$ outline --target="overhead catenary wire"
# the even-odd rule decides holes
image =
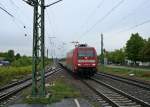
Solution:
[[[28,29],[33,29],[31,27],[26,25],[23,21],[16,17],[15,18],[15,19],[18,23],[19,21],[19,25],[20,23],[22,27],[23,25],[23,30],[27,33],[27,35],[31,36],[32,32]],[[17,8],[14,10],[17,11],[19,11],[20,14],[18,14],[19,16],[21,14],[22,15],[27,18],[24,19],[29,19],[28,18],[28,16],[24,15],[26,14],[22,14],[25,12],[21,11],[20,7],[16,5],[16,4],[13,0],[9,0],[12,6]],[[16,15],[17,13],[16,11]],[[27,20],[27,21],[28,21],[29,20]],[[26,30],[27,31],[25,31],[25,30]],[[25,33],[25,35],[26,35],[26,34]]]
[[[18,10],[19,8],[15,3],[13,0],[9,0],[12,5],[14,5]]]
[[[54,29],[53,29],[51,20],[50,19],[49,13],[46,11],[47,16],[46,14],[46,16],[49,24],[49,26],[51,26],[52,35],[55,35]]]
[[[104,2],[104,0],[101,0],[96,7],[95,9],[94,7],[94,9],[88,16],[85,21],[80,27],[79,29],[81,29],[86,25],[87,25],[89,21],[96,13],[98,8],[101,8]],[[77,35],[77,31],[76,33],[73,35]]]
[[[55,53],[56,55],[55,50],[56,52],[55,47],[56,49],[54,42],[53,43],[51,39],[53,38],[57,38],[55,37],[48,37],[48,38],[50,41],[50,46],[46,46],[49,47],[51,56],[53,58],[56,56]],[[48,34],[50,33],[46,31],[47,35],[50,36],[50,35],[55,36],[55,34],[54,30],[52,26],[52,23],[50,19],[49,13],[46,11],[45,10],[46,16],[46,18],[50,27],[51,27],[52,34]]]
[[[54,22],[53,20],[52,22],[52,16],[55,16],[51,14],[51,18],[49,12],[48,11],[44,12],[46,13],[46,18],[47,20],[49,25],[50,25],[52,33],[51,35],[54,36],[55,38],[56,34],[55,28],[56,29],[55,27],[56,27],[57,27],[55,23]],[[55,54],[56,57],[56,53],[52,50],[55,50],[56,52],[57,45],[55,41],[55,45],[51,43],[50,44],[55,46],[51,47],[50,51],[51,49],[52,52],[50,53]],[[62,42],[61,39],[60,41],[58,37],[57,39],[56,37],[57,41],[59,41],[59,43]],[[52,9],[51,12],[52,14]],[[50,37],[50,34],[48,34],[49,35]],[[55,26],[54,28],[54,24]],[[58,30],[57,29],[57,31],[58,31]],[[47,31],[47,33],[48,33],[48,32]],[[60,51],[60,53],[61,53],[61,52]]]
[[[27,28],[26,25],[22,21],[6,10],[6,9],[3,8],[5,6],[1,2],[0,5],[1,5],[0,8],[2,10],[6,13],[12,18],[12,20],[15,24],[20,30],[23,30],[23,32],[25,32],[25,37],[26,35],[30,35],[31,32],[28,31],[24,31],[27,30]],[[21,24],[22,27],[21,28],[19,24]],[[13,4],[15,3],[12,1]],[[3,6],[2,8],[1,6]],[[19,22],[17,23],[17,22]],[[18,24],[18,23],[20,23]],[[16,5],[15,5],[16,6]]]
[[[4,8],[0,6],[1,11],[2,10],[10,16],[10,17],[14,18],[14,15],[13,15],[5,9]]]
[[[52,27],[52,31],[54,35],[53,36],[61,35],[61,34],[59,34],[59,26],[58,26],[58,23],[56,23],[57,21],[55,21],[54,19],[57,19],[55,18],[55,15],[52,9],[51,9],[50,13],[47,12],[47,16],[50,23],[49,24],[51,24],[51,27]],[[50,14],[50,13],[52,13]],[[48,10],[47,10],[48,11]]]
[[[96,13],[98,8],[99,8],[103,5],[104,1],[105,0],[101,0],[93,11],[90,13],[85,22],[82,26],[83,26],[88,23],[89,19]]]
[[[91,31],[96,25],[100,23],[104,20],[114,11],[124,2],[124,0],[120,0],[122,1],[119,1],[119,3],[117,3],[114,7],[109,10],[111,11],[109,11],[101,18],[88,29],[81,35],[85,35]]]
[[[23,30],[25,32],[25,37],[27,35],[31,36],[31,32],[27,30],[27,28],[26,25],[19,19],[15,17],[13,18],[13,21],[20,30]],[[19,24],[21,24],[19,25]],[[20,25],[22,25],[20,26]]]
[[[134,9],[132,10],[134,11],[132,11],[122,18],[121,20],[125,20],[126,19],[130,17],[128,16],[134,15],[135,11],[143,6],[149,2],[150,2],[150,0],[146,0],[144,1],[140,4]],[[138,12],[138,11],[137,10],[137,12]]]
[[[13,15],[5,9],[4,10],[3,6],[4,8],[3,4],[0,3],[1,6],[0,5],[0,9],[4,11],[6,13],[11,17],[18,28],[20,29],[19,25],[15,22],[15,18],[14,15]],[[3,7],[1,7],[2,5]]]
[[[149,1],[150,3],[150,0],[143,0],[145,1],[141,1],[143,2],[141,3],[135,8],[124,16],[118,21],[120,23],[116,23],[112,24],[110,28],[111,28],[117,25],[121,25],[119,24],[124,21],[135,14],[137,12],[139,12],[135,10],[142,9],[140,8],[146,6],[144,4],[148,3]]]
[[[146,20],[140,23],[130,27],[131,28],[128,28],[119,32],[119,33],[131,30],[143,25],[148,24],[146,23],[150,23],[150,19]]]

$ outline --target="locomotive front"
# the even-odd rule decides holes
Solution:
[[[76,72],[80,75],[87,76],[91,76],[95,74],[97,70],[97,63],[98,65],[97,54],[95,48],[91,47],[79,47],[75,50],[78,51],[75,53],[77,53],[76,57],[77,55],[76,60],[76,69],[75,67]]]

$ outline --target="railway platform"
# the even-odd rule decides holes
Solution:
[[[74,99],[70,98],[72,99],[65,99],[60,102],[54,103],[50,105],[50,104],[45,105],[43,104],[17,104],[9,106],[7,107],[93,107],[87,100],[83,99]]]

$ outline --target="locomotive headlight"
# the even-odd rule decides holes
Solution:
[[[92,64],[92,66],[95,66],[97,64]]]
[[[81,66],[81,64],[78,64],[78,66]]]

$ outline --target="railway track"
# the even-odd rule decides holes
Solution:
[[[133,80],[126,80],[121,79],[121,77],[118,79],[112,79],[116,77],[107,77],[103,75],[100,76],[100,74],[96,74],[96,75],[89,79],[81,79],[81,81],[91,89],[96,95],[94,99],[96,98],[96,99],[102,106],[103,107],[150,107],[150,102],[146,101],[150,98],[149,88],[148,90],[149,85],[147,84],[142,84],[142,82],[136,82]],[[125,88],[127,89],[125,90],[123,90],[115,86],[121,86]],[[145,97],[145,99],[139,98],[139,96]],[[67,70],[65,66],[62,65],[63,68]],[[136,93],[137,95],[133,96],[135,95],[132,93]],[[129,94],[128,92],[129,90]],[[137,85],[134,85],[135,84]],[[145,87],[147,88],[144,88]]]
[[[29,87],[32,83],[32,78],[30,77],[31,78],[27,78],[17,82],[11,84],[4,87],[0,89],[0,106],[6,103],[5,101],[6,101],[14,95],[27,87]],[[61,70],[62,69],[58,68],[53,69],[49,68],[48,70],[49,71],[45,73],[45,77],[47,77],[53,74],[54,73],[55,73]],[[40,78],[37,79],[40,80]]]
[[[102,76],[110,78],[116,80],[124,82],[128,84],[130,84],[144,89],[150,91],[150,83],[145,83],[145,82],[133,79],[123,77],[111,74],[100,72],[95,75],[100,76]]]
[[[133,96],[146,102],[150,103],[150,88],[149,90],[150,85],[148,83],[144,83],[140,81],[135,80],[122,77],[118,76],[111,75],[104,73],[99,73],[95,75],[94,78],[98,79],[103,82],[112,86],[125,92]]]
[[[132,96],[120,90],[113,87],[112,86],[100,81],[99,80],[94,78],[90,78],[89,80],[82,80],[82,82],[86,85],[92,90],[96,93],[97,97],[96,99],[101,103],[103,107],[150,107],[150,104]]]

